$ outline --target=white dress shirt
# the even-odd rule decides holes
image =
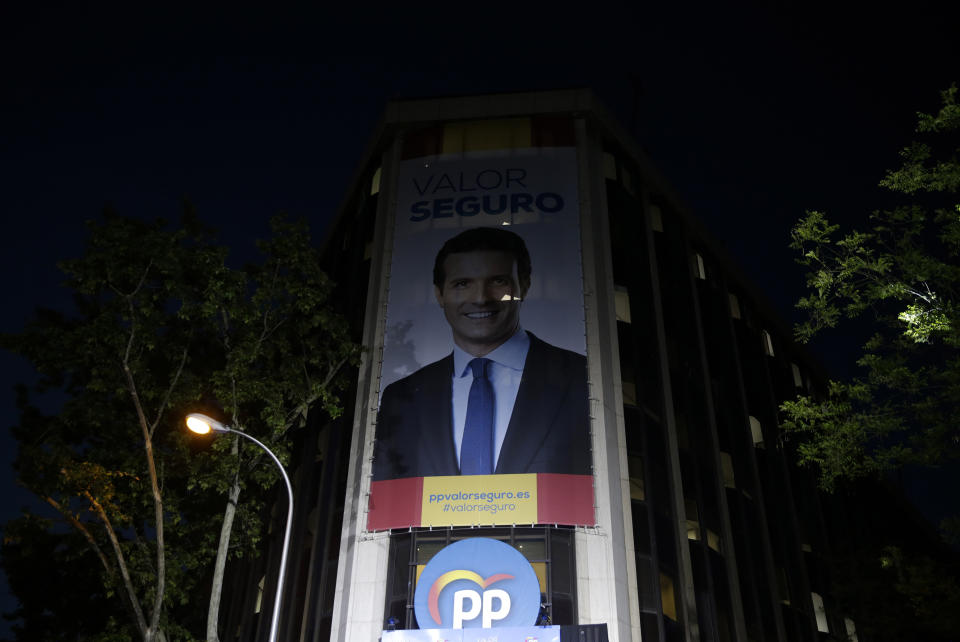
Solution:
[[[492,362],[488,367],[488,376],[493,387],[495,399],[494,422],[494,437],[495,443],[493,467],[496,467],[512,414],[530,344],[529,335],[519,326],[514,335],[496,349],[484,356]],[[454,344],[454,373],[452,383],[453,436],[457,455],[457,461],[460,461],[461,447],[465,425],[469,392],[474,378],[469,363],[474,357]]]

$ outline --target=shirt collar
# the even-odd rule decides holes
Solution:
[[[522,372],[529,348],[530,340],[526,332],[518,324],[518,329],[508,340],[483,357],[498,364]],[[454,344],[453,352],[454,360],[454,372],[457,377],[465,376],[470,361],[475,357]]]

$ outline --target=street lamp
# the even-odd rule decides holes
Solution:
[[[289,478],[281,462],[267,446],[253,437],[243,432],[235,430],[203,414],[197,413],[190,413],[186,419],[186,425],[193,432],[198,434],[219,433],[233,433],[241,436],[255,443],[270,456],[279,469],[284,480],[288,494],[288,510],[275,599],[274,608],[268,642],[275,642],[277,636],[284,581],[285,576],[293,515],[293,493]]]

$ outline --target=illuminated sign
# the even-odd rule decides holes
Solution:
[[[421,629],[433,628],[445,629],[512,627],[535,625],[540,606],[540,587],[535,571],[519,551],[501,541],[485,538],[471,538],[456,542],[438,552],[424,568],[417,583],[414,604],[417,621]]]
[[[592,477],[587,475],[539,474],[427,477],[372,482],[367,530],[384,530],[414,526],[468,526],[500,523],[519,524],[593,525],[595,521]]]

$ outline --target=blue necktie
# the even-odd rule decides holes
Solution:
[[[468,363],[473,373],[473,380],[469,392],[464,432],[461,447],[461,474],[466,475],[493,474],[493,434],[494,412],[494,391],[488,376],[490,360],[485,358],[475,358]]]

